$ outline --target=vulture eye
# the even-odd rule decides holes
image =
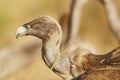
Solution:
[[[22,25],[28,30],[29,28],[30,30],[30,26],[27,24]]]

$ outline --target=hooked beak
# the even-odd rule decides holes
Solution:
[[[18,40],[18,37],[21,37],[26,35],[27,29],[25,27],[21,26],[17,29],[16,33],[16,37]]]

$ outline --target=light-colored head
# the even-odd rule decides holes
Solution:
[[[57,21],[51,17],[49,16],[42,16],[29,22],[19,27],[16,32],[16,38],[24,36],[31,35],[39,38],[45,40],[49,40],[49,39],[53,33],[57,31],[61,38],[62,33],[61,32],[61,28]]]

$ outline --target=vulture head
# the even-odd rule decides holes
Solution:
[[[68,75],[70,73],[69,70],[70,62],[68,58],[66,57],[60,58],[61,56],[60,47],[62,36],[62,32],[61,27],[57,21],[51,17],[49,16],[42,16],[40,17],[35,19],[27,23],[22,25],[22,26],[17,29],[16,34],[16,38],[20,37],[25,36],[31,35],[36,37],[42,39],[43,43],[42,48],[42,56],[45,63],[49,68],[55,72],[58,71],[59,73],[63,73]],[[64,63],[61,63],[62,62]]]
[[[22,25],[22,26],[18,28],[16,34],[16,38],[24,36],[31,35],[39,38],[46,41],[50,39],[53,34],[54,34],[54,38],[56,36],[57,37],[58,36],[60,40],[61,38],[61,34],[62,36],[61,32],[61,28],[59,24],[56,20],[49,16],[42,16],[40,17],[35,19],[27,23]]]

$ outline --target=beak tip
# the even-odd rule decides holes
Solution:
[[[18,39],[20,37],[24,36],[27,30],[22,26],[21,26],[17,29],[16,34],[16,39]]]
[[[16,34],[16,39],[18,39],[19,35],[20,34]]]
[[[18,39],[18,37],[15,38]]]

